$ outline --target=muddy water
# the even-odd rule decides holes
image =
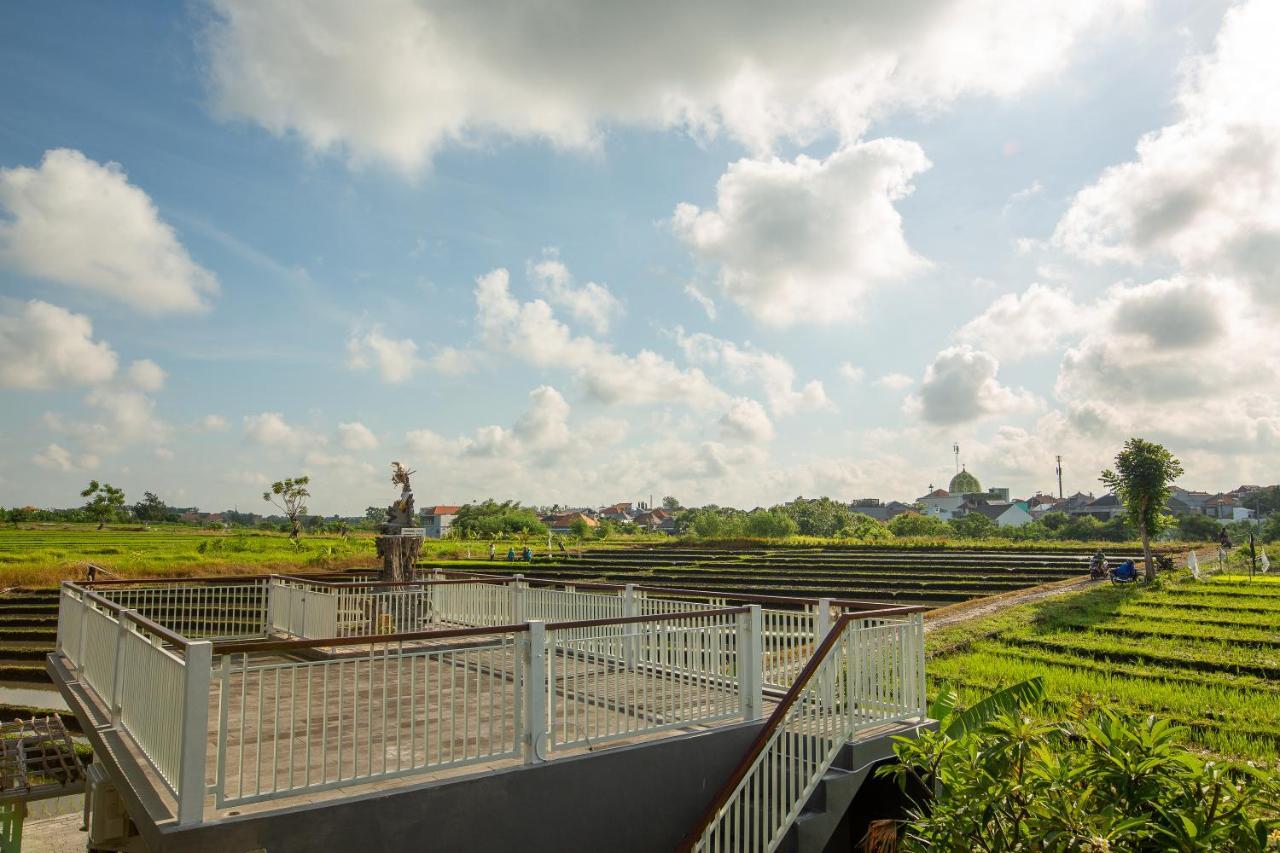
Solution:
[[[68,710],[68,706],[54,687],[43,687],[39,685],[7,682],[0,682],[0,705],[17,705],[60,710]]]

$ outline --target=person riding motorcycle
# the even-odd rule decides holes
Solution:
[[[1094,554],[1090,560],[1089,567],[1090,578],[1094,580],[1105,579],[1108,575],[1108,569],[1107,560],[1100,548]]]

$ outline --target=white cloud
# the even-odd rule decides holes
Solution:
[[[53,470],[70,471],[74,469],[70,451],[55,443],[50,443],[46,448],[33,456],[33,462],[41,467]]]
[[[147,314],[200,311],[208,307],[208,298],[218,293],[218,282],[213,274],[195,263],[145,192],[130,184],[119,164],[99,164],[73,149],[47,150],[39,168],[0,169],[0,207],[6,215],[0,217],[0,262],[20,273],[103,294],[122,301]]]
[[[356,451],[371,450],[376,449],[379,445],[378,439],[370,429],[360,422],[338,423],[339,443],[347,450]]]
[[[376,327],[367,331],[353,333],[347,343],[348,365],[355,369],[376,369],[382,381],[392,384],[407,381],[424,362],[417,356],[418,346],[412,339],[395,339],[383,334],[380,328]]]
[[[734,383],[759,383],[773,415],[788,415],[798,410],[826,408],[832,405],[820,380],[812,380],[797,390],[794,367],[781,356],[760,351],[749,344],[741,346],[705,333],[685,334],[682,329],[676,329],[677,340],[687,359],[696,364],[721,367]]]
[[[895,202],[911,192],[911,178],[931,165],[918,145],[898,138],[851,144],[821,161],[801,155],[795,161],[742,159],[731,165],[718,181],[716,207],[705,211],[685,202],[676,208],[672,228],[700,258],[719,264],[719,284],[724,294],[762,322],[778,325],[804,323],[829,324],[853,318],[870,292],[927,267],[928,263],[909,248]]]
[[[476,284],[477,321],[482,342],[492,350],[514,356],[534,367],[566,370],[575,375],[590,395],[601,402],[635,404],[678,402],[701,408],[723,404],[728,396],[711,383],[699,369],[682,370],[666,358],[646,349],[632,356],[617,353],[608,345],[588,336],[578,336],[556,318],[550,306],[541,299],[522,303],[510,293],[508,271],[500,268],[478,278]]]
[[[756,400],[740,397],[733,400],[720,422],[722,432],[726,438],[741,440],[754,443],[763,443],[772,440],[774,433],[773,426],[763,407]]]
[[[476,357],[474,353],[450,346],[446,346],[441,348],[427,360],[428,368],[438,373],[450,376],[459,376],[469,372],[475,367]]]
[[[198,428],[207,432],[221,432],[229,429],[229,424],[225,417],[217,414],[210,414],[202,417],[198,423]]]
[[[1155,413],[1160,405],[1177,404],[1216,409],[1220,401],[1252,393],[1266,393],[1280,386],[1280,342],[1276,341],[1271,324],[1263,320],[1247,289],[1224,280],[1178,278],[1133,286],[1121,285],[1112,288],[1100,302],[1098,326],[1064,354],[1055,391],[1062,401],[1099,401],[1133,410],[1150,406],[1156,420],[1182,420],[1187,415],[1183,407],[1171,418],[1172,412]],[[1238,412],[1244,408],[1239,402],[1232,407]]]
[[[911,376],[901,373],[894,372],[884,375],[873,381],[874,385],[892,390],[901,390],[914,384],[914,380]]]
[[[985,417],[1034,410],[1040,403],[1031,393],[1021,389],[1011,389],[997,380],[999,361],[991,354],[963,345],[942,350],[926,369],[918,395],[908,399],[907,410],[917,413],[927,422],[937,425],[955,425]]]
[[[684,292],[702,308],[709,320],[715,321],[717,315],[717,308],[713,299],[701,291],[696,285],[690,283],[685,285]]]
[[[1280,5],[1268,0],[1257,0],[1229,9],[1213,51],[1187,64],[1178,94],[1179,120],[1139,139],[1136,159],[1105,170],[1095,183],[1079,192],[1055,229],[1054,243],[1091,261],[1141,262],[1171,256],[1190,274],[1238,275],[1251,281],[1259,298],[1280,306],[1280,289],[1274,286],[1274,272],[1280,260],[1280,97],[1280,54],[1275,49],[1275,33],[1280,30]]]
[[[613,318],[622,313],[622,305],[606,286],[595,282],[588,282],[580,287],[575,285],[573,276],[554,250],[544,250],[544,258],[537,263],[530,265],[530,274],[543,292],[547,294],[551,303],[564,308],[577,321],[589,327],[597,334],[606,334]]]
[[[245,416],[243,420],[245,438],[252,443],[266,447],[299,448],[306,446],[325,443],[323,436],[318,436],[305,429],[291,425],[277,412],[264,412],[256,415]]]
[[[0,316],[0,387],[38,389],[57,386],[99,383],[110,379],[117,370],[117,356],[107,343],[94,341],[91,321],[88,317],[39,300],[23,303],[11,303],[0,306],[6,309]]]
[[[839,374],[845,379],[851,383],[859,383],[865,378],[865,372],[864,368],[856,366],[849,362],[843,362],[839,368]]]
[[[1031,184],[1026,187],[1011,194],[1002,210],[1002,216],[1007,216],[1016,207],[1042,194],[1044,188],[1042,183],[1038,180],[1034,180]]]
[[[1022,294],[1008,293],[999,297],[980,315],[971,320],[956,332],[957,339],[1001,358],[1034,355],[1054,350],[1066,339],[1084,331],[1094,320],[1089,309],[1077,304],[1066,290],[1034,283]]]
[[[175,458],[175,454],[171,449],[163,447],[158,447],[153,451],[156,458],[166,461],[170,461]]]
[[[513,434],[528,446],[541,450],[557,449],[566,445],[570,438],[568,419],[570,407],[562,395],[554,387],[543,385],[530,392],[528,410],[514,423]]]
[[[804,143],[833,128],[845,141],[859,138],[870,119],[899,107],[932,110],[966,94],[1009,96],[1060,70],[1076,41],[1122,16],[1134,3],[1004,3],[997,0],[941,0],[912,4],[764,4],[747,11],[728,1],[665,6],[660,13],[628,4],[576,2],[431,5],[413,0],[382,0],[373,8],[340,2],[257,3],[250,0],[214,0],[215,18],[205,32],[212,102],[223,116],[248,118],[278,135],[294,134],[316,150],[345,150],[355,160],[381,159],[407,171],[417,170],[447,143],[474,144],[488,137],[534,137],[565,147],[596,149],[608,126],[678,127],[704,139],[722,131],[760,152],[782,137]]]
[[[129,379],[140,390],[151,392],[159,391],[163,386],[167,376],[166,372],[153,361],[146,359],[141,359],[133,361],[129,370]]]

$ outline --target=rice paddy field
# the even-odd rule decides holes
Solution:
[[[1049,701],[1064,708],[1074,705],[1111,707],[1138,714],[1155,714],[1189,727],[1194,745],[1207,753],[1280,767],[1280,578],[1274,576],[1218,575],[1198,582],[1182,571],[1151,586],[1103,584],[930,632],[927,669],[931,691],[948,682],[967,703],[1000,686],[1042,674]]]
[[[906,548],[887,546],[853,546],[717,548],[677,544],[586,553],[581,556],[559,554],[549,559],[535,559],[534,565],[502,563],[486,565],[483,571],[524,574],[570,582],[587,580],[669,586],[706,591],[839,598],[941,606],[1086,575],[1091,549],[1082,547],[1032,551],[984,547]],[[1122,550],[1108,552],[1112,559],[1136,554]]]

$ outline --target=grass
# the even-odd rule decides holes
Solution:
[[[1037,674],[1044,676],[1049,703],[1064,707],[1074,705],[1114,707],[1135,714],[1158,714],[1190,727],[1194,747],[1213,755],[1280,766],[1280,577],[1217,576],[1199,582],[1180,572],[1149,587],[1097,585],[1083,591],[1024,605],[930,632],[927,670],[932,691],[945,682],[955,687],[965,703],[992,690]]]

